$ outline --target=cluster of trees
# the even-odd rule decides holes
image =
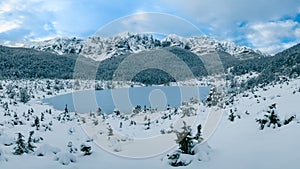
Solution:
[[[279,81],[282,76],[293,78],[300,76],[300,44],[298,44],[291,48],[290,48],[271,57],[265,57],[240,61],[233,65],[231,72],[234,75],[240,75],[251,72],[258,72],[260,73],[258,77],[251,79],[241,86],[248,89],[258,85],[265,85],[275,81]]]
[[[27,142],[24,140],[24,135],[23,137],[22,133],[18,133],[18,137],[15,143],[17,145],[14,147],[14,151],[13,154],[17,155],[21,155],[25,153],[34,152],[34,150],[36,147],[34,144],[35,141],[34,141],[33,137],[34,131],[30,131],[29,134],[29,136]]]

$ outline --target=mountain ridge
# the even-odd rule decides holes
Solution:
[[[56,38],[44,41],[34,42],[28,42],[24,44],[24,47],[31,48],[43,51],[48,51],[59,55],[66,54],[76,54],[84,56],[92,59],[97,61],[101,61],[114,56],[118,56],[126,54],[130,54],[155,49],[160,49],[165,47],[176,46],[188,50],[192,52],[197,51],[197,53],[208,53],[214,51],[225,52],[230,54],[239,59],[246,59],[259,57],[263,57],[268,56],[261,52],[250,48],[245,46],[241,46],[237,45],[232,42],[223,41],[219,41],[215,39],[203,36],[197,36],[185,38],[174,34],[171,34],[160,40],[156,39],[152,34],[142,34],[125,32],[112,37],[91,36],[85,39],[75,38],[77,37],[69,38]]]

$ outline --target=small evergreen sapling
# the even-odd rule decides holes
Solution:
[[[85,153],[84,154],[84,156],[91,155],[92,154],[91,149],[92,151],[91,146],[84,144],[82,144],[81,146],[81,150],[80,148],[81,152]]]
[[[192,149],[194,145],[194,141],[193,143],[194,138],[192,136],[191,130],[190,126],[187,126],[185,121],[184,123],[183,121],[184,125],[182,128],[183,130],[182,132],[178,132],[177,130],[176,134],[177,136],[176,143],[180,144],[179,145],[179,149],[183,152],[181,153],[188,154],[192,154]]]
[[[193,160],[185,160],[181,158],[181,154],[185,154],[194,155],[195,153],[193,149],[194,149],[195,145],[201,143],[203,140],[201,132],[202,127],[200,123],[197,127],[197,132],[195,136],[193,138],[192,135],[192,131],[189,125],[188,127],[184,121],[184,126],[182,127],[183,131],[181,132],[176,131],[177,138],[175,142],[179,144],[179,150],[177,150],[172,154],[168,154],[167,156],[168,162],[171,166],[176,167],[181,166],[185,166],[189,165],[192,161]]]

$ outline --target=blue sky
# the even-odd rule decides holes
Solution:
[[[226,40],[233,41],[240,45],[243,45],[258,49],[266,53],[272,54],[292,46],[300,42],[300,0],[187,0],[98,0],[4,0],[0,0],[0,42],[4,44],[26,40],[41,40],[56,37],[87,37],[103,30],[112,34],[116,31],[144,32],[151,31],[164,34],[171,33],[177,33],[183,36],[197,35],[200,33],[221,40]],[[199,29],[199,31],[193,31]]]

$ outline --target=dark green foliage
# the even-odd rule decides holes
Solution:
[[[184,126],[182,127],[183,131],[181,132],[176,131],[176,133],[177,137],[176,142],[179,146],[179,150],[177,150],[173,153],[171,154],[167,154],[168,163],[172,166],[175,167],[181,166],[185,166],[189,165],[192,161],[193,160],[184,160],[180,159],[181,154],[185,154],[194,155],[195,153],[193,150],[194,146],[197,144],[202,142],[203,140],[201,132],[202,127],[200,123],[197,127],[197,132],[195,136],[196,137],[192,137],[192,131],[189,125],[188,127],[184,121]]]
[[[40,121],[38,117],[35,117],[34,124],[33,123],[32,127],[36,127],[36,130],[39,130],[40,126]]]
[[[234,114],[232,110],[233,109],[230,109],[230,113],[228,118],[232,123],[234,121],[236,116]]]
[[[284,76],[292,78],[298,77],[300,74],[300,43],[290,48],[271,57],[265,57],[240,61],[234,65],[231,71],[234,75],[239,75],[254,71],[262,73],[257,77],[249,81],[245,84],[244,88],[248,89],[258,85],[266,85],[274,81],[278,80],[280,76]]]
[[[91,76],[96,69],[96,79],[101,80],[112,80],[115,72],[120,64],[128,55],[115,56],[105,60],[100,63],[84,57],[72,54],[59,56],[51,53],[37,51],[32,49],[16,48],[12,48],[0,46],[0,79],[43,78],[58,79],[85,78],[90,79],[95,77]],[[255,53],[247,52],[240,55],[241,59],[239,59],[225,52],[216,51],[216,53],[220,59],[224,70],[231,68],[231,73],[234,75],[240,75],[251,72],[257,72],[262,73],[257,77],[252,79],[247,82],[243,83],[241,87],[245,89],[251,88],[260,84],[265,85],[277,80],[281,76],[296,77],[300,75],[300,44],[295,46],[271,57],[266,57]],[[162,44],[162,50],[167,51],[175,55],[180,59],[184,61],[196,78],[208,75],[208,73],[200,57],[189,51],[188,45],[185,50],[178,47],[169,47],[170,44]],[[139,70],[133,79],[118,79],[121,80],[130,80],[140,82],[147,84],[165,84],[178,80],[187,80],[193,77],[180,77],[176,79],[167,72],[153,68],[154,69]],[[175,74],[179,74],[182,70],[176,65],[169,65],[174,67]],[[147,51],[153,54],[160,55],[159,50]],[[13,99],[15,95],[14,91],[10,91],[9,97]],[[147,52],[142,52],[136,55],[147,55]],[[75,68],[77,68],[74,74],[74,68],[76,64],[81,64]],[[161,63],[164,65],[168,65],[169,61],[163,61],[167,63]],[[127,65],[134,69],[134,63],[131,65]],[[55,89],[60,90],[59,85]]]
[[[136,75],[134,77],[132,80],[133,81],[140,82],[147,85],[156,84],[165,84],[170,82],[174,82],[176,81],[172,76],[165,72],[161,70],[157,69],[147,69],[140,72]]]
[[[33,78],[69,79],[73,77],[73,72],[76,60],[80,56],[74,55],[65,55],[61,56],[46,52],[37,51],[32,49],[20,48],[12,48],[8,47],[0,46],[0,79],[10,78],[10,79]],[[83,73],[79,72],[77,76],[80,77],[84,76],[85,73],[97,65],[89,59],[84,58],[79,60],[82,63],[80,69],[84,70]]]
[[[203,140],[201,132],[202,133],[201,131],[202,127],[200,123],[197,127],[197,133],[195,137],[193,138],[199,142],[197,143],[201,143]]]
[[[194,138],[192,136],[191,130],[190,126],[186,126],[186,124],[184,121],[184,126],[182,127],[183,131],[181,132],[176,132],[177,137],[176,142],[177,144],[178,142],[179,148],[182,152],[182,153],[187,154],[192,154],[192,149],[194,145],[194,141],[193,143]]]
[[[27,148],[24,140],[24,136],[20,133],[18,133],[18,137],[16,143],[16,147],[13,149],[16,150],[12,153],[16,155],[21,155],[25,153],[28,153],[28,149]]]

